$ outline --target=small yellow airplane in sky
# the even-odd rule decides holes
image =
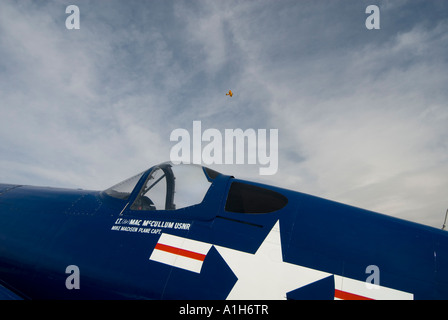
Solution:
[[[228,96],[232,97],[233,95],[232,91],[230,90],[228,91],[230,92],[225,95]]]

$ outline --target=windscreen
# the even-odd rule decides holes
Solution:
[[[136,175],[111,187],[105,191],[106,194],[112,197],[124,200],[127,200],[138,182],[144,173],[144,172],[141,173]]]
[[[172,210],[179,209],[195,205],[202,202],[211,184],[212,180],[208,180],[203,167],[195,165],[185,165],[187,164],[174,165],[170,163],[164,163],[154,168],[150,174],[136,199],[132,205],[130,210]]]

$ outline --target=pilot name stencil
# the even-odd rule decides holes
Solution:
[[[111,229],[115,231],[121,231],[138,233],[157,234],[162,234],[162,229],[189,230],[191,225],[192,224],[187,223],[168,221],[147,220],[143,219],[136,219],[118,218],[115,222]]]

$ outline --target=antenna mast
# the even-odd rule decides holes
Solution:
[[[448,213],[448,209],[447,209],[444,222],[443,227],[442,225],[442,230],[445,230],[446,226],[446,224]]]

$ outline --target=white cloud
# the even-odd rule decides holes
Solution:
[[[259,177],[258,166],[223,166],[217,169],[235,176],[274,184],[424,223],[438,226],[448,205],[444,203],[448,165],[446,90],[447,76],[446,45],[448,41],[446,20],[430,21],[416,8],[414,15],[405,20],[394,13],[409,14],[409,1],[381,3],[382,30],[365,31],[363,5],[344,2],[251,1],[149,3],[115,1],[103,2],[80,1],[81,30],[65,30],[65,3],[49,1],[39,5],[29,1],[0,3],[0,140],[0,182],[105,188],[156,163],[169,160],[170,130],[181,127],[190,130],[193,120],[202,120],[203,128],[279,129],[279,173],[271,177]],[[236,94],[230,99],[224,95],[230,88]]]
[[[297,174],[306,176],[296,188],[336,200],[412,220],[437,226],[447,205],[443,193],[448,186],[448,182],[439,177],[448,170],[448,157],[446,139],[448,132],[445,125],[448,111],[443,105],[446,95],[442,89],[447,84],[446,63],[441,56],[426,55],[427,48],[433,47],[436,52],[446,41],[446,36],[440,36],[440,29],[430,30],[415,29],[405,34],[399,34],[389,47],[376,48],[368,45],[364,49],[330,61],[320,61],[326,64],[342,61],[345,69],[342,78],[338,69],[323,68],[324,74],[307,73],[305,90],[301,90],[300,81],[297,92],[283,83],[270,83],[274,95],[278,93],[271,111],[276,114],[276,121],[282,129],[284,148],[294,149],[306,159],[298,165],[285,158],[289,172],[298,167]],[[323,83],[320,98],[307,95],[307,91],[314,92],[309,83],[317,85]],[[404,53],[408,54],[405,64],[401,64]]]
[[[0,97],[2,113],[0,121],[0,134],[2,138],[2,154],[0,161],[6,169],[2,170],[1,181],[34,184],[41,182],[58,186],[73,186],[89,188],[104,188],[122,178],[124,174],[132,174],[145,163],[148,167],[160,157],[154,150],[161,149],[160,137],[156,134],[162,124],[145,122],[157,108],[150,94],[146,92],[130,99],[124,93],[116,100],[108,95],[132,91],[136,88],[121,86],[112,82],[120,76],[134,80],[129,86],[138,84],[139,79],[133,79],[121,69],[116,70],[113,49],[116,41],[114,37],[105,38],[94,28],[89,29],[84,23],[79,31],[67,31],[64,23],[57,25],[58,15],[55,8],[61,7],[61,16],[65,17],[65,7],[54,4],[49,11],[42,7],[35,7],[26,1],[24,6],[15,6],[9,3],[2,3],[0,22],[3,30],[0,40],[3,57]],[[148,107],[147,112],[136,112],[140,108]],[[18,172],[22,172],[20,178],[14,182]],[[114,73],[106,72],[109,65]],[[141,34],[131,35],[138,40]]]

